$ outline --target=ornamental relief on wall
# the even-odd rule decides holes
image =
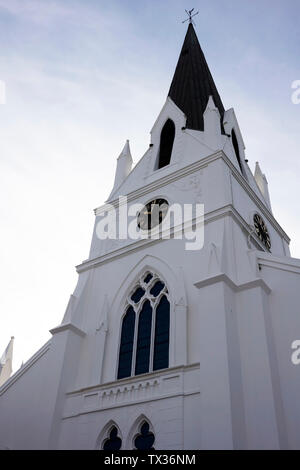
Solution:
[[[202,192],[202,187],[201,183],[203,172],[203,170],[198,171],[198,172],[191,175],[186,176],[172,184],[173,185],[171,186],[177,190],[185,192],[190,191],[193,195],[193,201],[196,203],[201,203],[203,202],[202,197],[203,193]]]

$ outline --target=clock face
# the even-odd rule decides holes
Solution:
[[[154,199],[145,205],[143,209],[139,213],[137,217],[137,223],[139,228],[143,230],[150,230],[158,225],[162,222],[166,215],[168,211],[168,202],[164,199]]]
[[[266,226],[263,220],[260,215],[256,214],[255,214],[253,219],[256,232],[256,233],[258,237],[263,243],[270,252],[271,247],[271,243],[269,234]]]

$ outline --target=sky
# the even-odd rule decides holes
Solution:
[[[77,282],[76,266],[88,257],[94,221],[93,209],[105,202],[112,188],[117,158],[128,138],[135,164],[142,156],[150,143],[150,131],[166,99],[186,30],[185,9],[194,8],[200,12],[195,18],[195,29],[226,109],[234,107],[245,142],[247,159],[253,171],[257,160],[268,179],[273,212],[279,223],[291,238],[292,256],[300,258],[300,222],[299,218],[300,174],[300,106],[292,103],[292,83],[300,78],[300,4],[299,0],[138,0],[0,0],[0,83],[5,84],[6,102],[0,105],[0,264],[0,357],[11,336],[15,336],[13,367],[14,371],[51,337],[49,330],[60,324],[69,298]]]

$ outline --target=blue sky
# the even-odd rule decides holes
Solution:
[[[176,0],[127,0],[106,2],[99,0],[0,0],[0,40],[1,46],[0,79],[6,83],[6,104],[0,106],[0,182],[1,248],[0,252],[2,293],[0,300],[1,321],[0,336],[0,350],[4,349],[11,335],[16,335],[14,370],[50,337],[48,330],[60,323],[67,301],[75,286],[77,277],[74,266],[87,258],[93,226],[93,209],[105,201],[112,187],[116,160],[126,139],[130,139],[133,158],[136,163],[148,147],[150,130],[166,98],[186,30],[184,8],[200,10],[195,19],[197,33],[226,109],[234,107],[246,145],[246,155],[253,170],[257,159],[268,179],[274,215],[292,239],[292,255],[300,257],[300,222],[299,218],[300,172],[300,105],[291,104],[292,82],[300,79],[299,49],[300,39],[300,0],[217,0],[188,2]]]

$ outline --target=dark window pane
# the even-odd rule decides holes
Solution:
[[[133,347],[134,334],[135,322],[135,313],[132,307],[129,307],[125,316],[124,317],[122,327],[121,340],[119,358],[118,379],[131,376],[132,359]]]
[[[132,294],[131,299],[132,300],[136,303],[138,303],[144,295],[145,293],[144,289],[143,289],[140,287]]]
[[[153,277],[154,276],[150,273],[148,273],[144,280],[145,283],[149,283],[150,281]]]
[[[165,124],[163,128],[161,133],[159,154],[158,169],[162,168],[168,165],[170,162],[173,146],[175,135],[175,126],[172,120],[168,119]]]
[[[232,141],[234,149],[239,166],[242,173],[243,175],[243,170],[240,157],[239,147],[236,135],[233,129],[232,131]]]
[[[136,375],[148,372],[149,370],[150,349],[151,337],[152,311],[152,308],[148,299],[144,304],[139,316],[138,333],[137,343],[136,362],[135,373]]]
[[[154,450],[153,448],[153,444],[155,440],[154,434],[149,431],[149,424],[146,422],[142,425],[140,433],[136,438],[135,441],[135,445],[136,449],[141,450],[150,450],[148,449]]]
[[[164,295],[156,309],[155,335],[154,344],[153,370],[157,370],[169,367],[169,335],[170,313],[170,306],[169,302]]]
[[[155,297],[157,297],[161,291],[164,287],[165,285],[160,281],[156,282],[155,284],[150,291],[150,294],[154,296]]]
[[[117,428],[115,427],[114,426],[110,432],[110,435],[108,440],[106,440],[103,446],[103,450],[110,450],[115,451],[120,450],[122,444],[122,440],[117,436],[118,432]]]

